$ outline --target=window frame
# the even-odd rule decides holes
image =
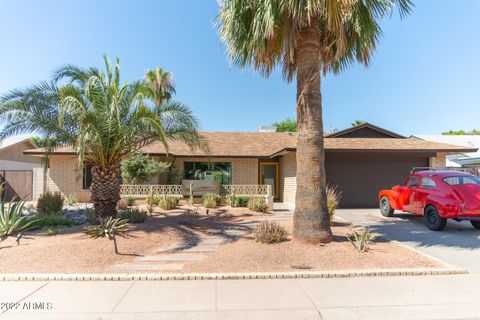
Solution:
[[[232,161],[184,161],[183,164],[183,178],[187,180],[197,180],[201,181],[206,179],[197,179],[194,177],[187,177],[187,174],[189,170],[187,170],[186,165],[189,164],[193,164],[193,169],[195,169],[195,164],[202,164],[207,166],[208,167],[212,166],[212,170],[205,170],[208,171],[216,171],[215,169],[216,165],[219,164],[228,165],[229,169],[225,170],[217,170],[217,171],[221,171],[228,172],[228,175],[222,175],[227,177],[227,181],[223,184],[226,185],[232,184],[233,176],[233,165]],[[213,179],[214,181],[218,181],[219,180]]]

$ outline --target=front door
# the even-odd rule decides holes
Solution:
[[[272,194],[274,198],[278,198],[278,163],[276,162],[260,162],[259,174],[260,182],[259,180],[260,185],[270,185],[272,189]]]

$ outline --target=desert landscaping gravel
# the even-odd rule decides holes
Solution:
[[[338,222],[333,223],[334,242],[322,246],[301,244],[290,240],[281,243],[269,245],[256,243],[253,239],[254,224],[265,219],[275,219],[279,214],[264,215],[252,212],[244,208],[232,208],[225,206],[209,211],[209,215],[200,209],[200,215],[185,214],[189,207],[183,206],[173,210],[165,212],[158,209],[145,223],[131,225],[130,239],[118,238],[118,244],[121,255],[113,252],[113,243],[107,239],[92,239],[84,235],[82,231],[83,226],[61,229],[58,235],[47,236],[41,231],[27,232],[18,245],[13,237],[0,242],[0,273],[112,273],[112,267],[119,264],[137,263],[141,258],[158,254],[159,248],[182,248],[182,244],[188,243],[190,249],[194,247],[199,234],[206,237],[225,237],[228,241],[219,245],[212,252],[196,253],[202,258],[183,262],[183,272],[259,272],[292,271],[303,269],[319,271],[358,269],[441,268],[440,264],[399,245],[378,238],[367,253],[358,253],[344,237],[351,230],[351,226]],[[239,235],[232,238],[226,230],[239,230]],[[291,232],[291,221],[280,221],[286,228]],[[171,271],[149,270],[150,273],[166,273]],[[207,239],[211,242],[216,239]]]

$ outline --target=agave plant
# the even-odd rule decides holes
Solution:
[[[21,215],[25,202],[16,202],[12,201],[8,203],[8,206],[5,205],[4,199],[2,199],[0,209],[0,240],[5,240],[9,236],[14,236],[21,232],[34,228],[36,225],[37,219],[27,219],[27,217]]]
[[[113,219],[112,217],[104,218],[98,218],[99,224],[94,226],[87,227],[83,230],[85,234],[90,236],[95,239],[100,238],[108,237],[109,240],[113,240],[115,253],[119,254],[116,240],[116,236],[119,236],[123,238],[128,238],[128,220],[124,219]]]
[[[365,228],[362,233],[356,232],[354,229],[351,234],[349,234],[346,236],[349,242],[361,253],[365,252],[368,250],[370,243],[374,241],[376,237],[376,235],[371,232],[368,228]]]

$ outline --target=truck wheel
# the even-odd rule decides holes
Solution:
[[[384,196],[380,199],[379,205],[381,214],[386,217],[390,217],[393,216],[394,211],[391,207],[388,197]]]
[[[472,220],[470,221],[472,225],[475,229],[480,230],[480,221],[474,221]]]
[[[424,216],[427,227],[431,230],[436,231],[440,231],[444,229],[447,223],[447,219],[440,217],[438,210],[432,205],[430,205],[426,207]]]

